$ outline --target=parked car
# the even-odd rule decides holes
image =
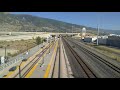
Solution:
[[[17,67],[18,66],[13,66],[13,67],[8,70],[10,71],[15,71]]]
[[[75,48],[75,46],[71,46],[74,48]]]
[[[2,76],[4,77],[8,76],[6,75]]]
[[[27,59],[23,59],[22,61],[27,61]]]

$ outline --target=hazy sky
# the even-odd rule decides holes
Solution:
[[[62,21],[76,24],[81,25],[89,26],[91,27],[95,27],[96,29],[98,21],[99,23],[100,28],[114,30],[120,30],[120,12],[13,12],[11,13],[18,14],[28,14],[41,17],[54,19]]]

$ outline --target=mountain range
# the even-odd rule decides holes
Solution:
[[[61,21],[45,18],[29,15],[21,14],[12,14],[5,12],[0,12],[0,31],[13,32],[13,31],[16,32],[43,32],[41,31],[46,32],[81,32],[83,27],[85,27],[87,31],[87,32],[95,34],[97,33],[97,29],[95,28],[85,26],[81,25],[74,24]],[[114,30],[107,30],[101,29],[101,32],[99,33],[104,34],[113,33],[116,31]],[[117,33],[119,32],[120,33],[119,29]],[[73,29],[72,27],[73,25]]]

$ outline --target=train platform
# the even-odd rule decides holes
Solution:
[[[57,39],[59,40],[56,40],[56,42],[54,46],[50,49],[50,53],[47,52],[47,53],[38,63],[28,74],[25,78],[73,78],[71,68],[69,62],[67,58],[67,55],[66,55],[64,47],[62,42],[61,39]],[[60,52],[59,50],[60,48]],[[59,56],[60,54],[60,58]]]
[[[58,45],[55,43],[54,45],[50,50],[49,52],[49,48],[45,54],[38,63],[38,64],[34,66],[31,70],[26,76],[25,78],[44,78],[44,76],[46,72],[46,70],[50,61],[50,58],[54,55],[56,48],[54,48]]]
[[[75,78],[71,75],[73,75],[70,64],[68,60],[68,55],[67,57],[66,52],[61,38],[58,38],[53,41],[55,42],[51,42],[51,44],[46,43],[45,47],[41,48],[32,56],[26,61],[21,63],[20,69],[19,66],[21,62],[15,64],[13,64],[17,66],[17,69],[15,71],[9,72],[9,70],[7,70],[1,74],[1,79],[4,75],[4,78]]]
[[[4,70],[0,71],[0,78],[4,77],[4,76],[8,78],[9,77],[11,76],[11,74],[13,74],[15,71],[12,72],[9,72],[9,69],[14,66],[19,66],[21,62],[21,60],[17,61],[4,69]],[[31,52],[29,52],[29,58],[28,59],[27,62],[22,63],[25,64],[23,66],[26,65],[27,63],[29,63],[30,60],[32,60],[36,56],[37,53],[41,52],[42,50],[41,48],[43,46],[43,44],[40,44],[39,46],[34,47],[33,49],[31,49],[32,53]],[[44,43],[45,46],[47,46],[48,45],[48,43]],[[32,50],[35,50],[35,51],[32,51]],[[36,48],[34,49],[34,48]],[[37,51],[35,52],[35,51]],[[30,56],[31,55],[31,56]]]

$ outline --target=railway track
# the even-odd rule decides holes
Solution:
[[[75,58],[74,61],[75,59],[78,64],[76,65],[80,65],[79,66],[82,72],[84,78],[97,78],[97,77],[94,73],[82,59],[73,49],[67,42],[63,37],[63,40],[67,46],[74,57]],[[77,72],[80,72],[78,69]],[[79,79],[79,76],[78,77]]]
[[[81,46],[80,44],[76,43],[72,40],[70,39],[66,39],[73,43],[77,46],[79,47],[79,49],[87,55],[95,59],[96,60],[100,61],[102,63],[108,67],[114,72],[116,73],[117,77],[120,77],[120,68],[109,62],[103,58],[97,55],[86,48]]]
[[[53,68],[51,78],[60,78],[60,39],[59,41],[56,54],[55,57]]]
[[[32,60],[24,68],[21,69],[21,74],[23,74],[21,75],[21,78],[24,78],[30,71],[35,65],[39,60],[42,57],[42,55],[44,55],[45,52],[49,49],[49,47],[53,46],[53,43],[51,43],[48,47],[45,48],[37,55],[33,58],[33,60]],[[19,72],[13,77],[14,78],[18,77],[19,74]],[[30,67],[27,69],[28,66]],[[27,70],[25,70],[26,68]],[[33,62],[33,61],[35,61]],[[31,64],[31,65],[30,64]],[[30,65],[30,66],[29,65]],[[25,70],[25,71],[24,71]],[[24,71],[24,72],[23,71]]]

